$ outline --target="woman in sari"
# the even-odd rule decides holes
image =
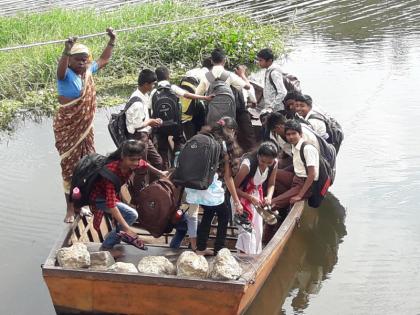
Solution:
[[[85,46],[76,42],[77,38],[69,38],[65,43],[65,48],[61,57],[58,63],[57,76],[58,98],[60,105],[57,113],[54,118],[53,126],[55,138],[55,145],[60,155],[64,190],[67,207],[67,211],[64,222],[71,223],[74,221],[74,209],[73,204],[69,200],[71,180],[74,168],[77,163],[83,156],[95,152],[94,145],[93,123],[96,106],[96,92],[92,74],[95,73],[109,62],[116,37],[112,27],[106,30],[110,39],[106,47],[98,60],[92,62],[92,58],[89,49]]]

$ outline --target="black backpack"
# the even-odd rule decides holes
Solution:
[[[246,177],[244,178],[239,187],[242,189],[245,189],[249,181],[254,177],[258,167],[258,159],[257,154],[253,153],[245,153],[241,158],[240,163],[242,163],[245,158],[249,159],[250,161],[250,170]],[[267,190],[268,182],[274,168],[273,164],[272,166],[270,166],[268,171],[267,180],[263,183],[263,187],[264,193],[265,194]]]
[[[227,71],[223,71],[220,77],[216,78],[211,71],[210,71],[205,74],[207,79],[210,84],[206,95],[214,95],[214,98],[208,102],[207,107],[206,124],[211,125],[215,123],[223,117],[227,116],[228,117],[236,118],[236,102],[235,97],[230,86],[226,82],[229,77],[229,73]]]
[[[341,126],[335,119],[331,117],[327,117],[319,113],[315,112],[314,112],[306,119],[315,119],[320,120],[324,122],[326,126],[326,130],[329,137],[326,141],[331,144],[335,147],[337,154],[344,138],[344,134],[343,130]]]
[[[162,131],[164,130],[169,131],[175,126],[181,125],[181,107],[179,103],[179,99],[177,95],[171,90],[170,86],[159,86],[154,94],[152,98],[152,118],[156,119],[159,118],[162,120],[162,125],[157,129]]]
[[[211,134],[197,134],[187,141],[184,147],[179,154],[178,161],[173,177],[173,182],[178,185],[188,188],[200,190],[206,190],[211,184],[213,182],[214,176],[218,168],[221,152],[221,146],[214,138]]]
[[[333,183],[335,178],[336,170],[336,153],[335,149],[332,145],[328,143],[322,138],[318,136],[319,148],[319,173],[318,180],[313,183],[311,188],[312,194],[308,200],[308,204],[310,207],[317,208],[320,206],[327,193],[329,188]],[[307,169],[306,160],[304,156],[304,147],[309,144],[307,142],[303,142],[300,151],[300,157],[305,166],[305,167],[307,173]]]
[[[102,177],[108,179],[114,184],[116,192],[119,192],[121,187],[121,182],[118,176],[108,169],[105,165],[111,161],[108,158],[102,155],[95,153],[84,156],[79,161],[76,166],[72,176],[70,195],[70,202],[71,200],[77,209],[90,204],[90,194],[96,181]],[[73,197],[73,190],[77,187],[80,191],[80,198]]]
[[[124,108],[118,113],[113,113],[108,124],[108,130],[110,134],[112,139],[118,148],[124,141],[128,139],[128,133],[126,123],[126,111],[136,102],[142,102],[139,97],[136,96],[129,99]]]
[[[282,73],[283,79],[283,83],[288,93],[289,92],[301,92],[300,83],[300,82],[297,77],[291,74],[286,73]],[[271,84],[277,93],[277,89],[276,85],[275,85],[271,75],[273,71],[276,71],[276,69],[272,69],[269,74],[268,76]]]

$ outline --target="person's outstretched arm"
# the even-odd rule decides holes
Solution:
[[[109,41],[107,45],[101,55],[97,61],[98,67],[100,69],[106,66],[108,63],[111,57],[113,48],[115,44],[116,36],[114,30],[110,27],[106,29],[106,31],[109,37]]]

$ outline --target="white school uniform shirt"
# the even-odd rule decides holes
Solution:
[[[313,145],[319,152],[319,143],[317,138],[312,129],[308,126],[304,124],[301,124],[302,130],[302,139],[308,143]],[[275,132],[270,132],[270,138],[275,141],[282,150],[282,151],[286,153],[287,155],[292,156],[292,145],[285,141],[281,136],[274,133]]]
[[[187,77],[191,77],[195,78],[198,82],[202,82],[201,81],[205,76],[205,75],[209,70],[208,68],[204,67],[200,68],[195,68],[190,70],[186,72],[185,76]]]
[[[233,87],[239,91],[245,87],[246,83],[244,80],[234,73],[226,70],[224,68],[222,65],[217,65],[212,68],[211,72],[212,72],[215,78],[216,78],[220,77],[223,72],[226,71],[229,75],[228,79],[226,81],[227,84]],[[208,90],[210,84],[206,77],[204,76],[196,90],[196,94],[201,95],[205,95],[205,94]]]
[[[302,144],[305,141],[302,137],[297,144],[292,146],[294,172],[297,177],[302,177],[307,178],[307,173],[305,167],[305,165],[302,160],[300,155],[300,151]],[[319,151],[311,144],[307,143],[305,147],[303,152],[306,162],[306,166],[315,166],[315,177],[314,181],[317,181],[319,176]]]
[[[264,101],[264,109],[269,110],[271,109],[274,112],[285,109],[284,108],[283,100],[287,93],[287,90],[283,82],[283,76],[282,71],[279,65],[273,63],[270,67],[266,69],[263,93]],[[271,78],[276,88],[275,89],[273,85],[270,80],[270,75],[271,73]]]
[[[314,131],[323,138],[327,140],[329,136],[326,129],[326,125],[325,122],[319,119],[312,119],[310,118],[311,114],[315,114],[317,113],[313,110],[310,110],[306,116],[304,117],[303,118],[308,121],[311,125]]]
[[[152,127],[148,126],[141,128],[144,124],[145,121],[149,119],[149,114],[148,110],[149,106],[150,98],[148,94],[144,94],[138,89],[135,90],[130,97],[130,99],[134,97],[139,97],[141,100],[141,102],[134,102],[126,112],[126,122],[127,130],[130,134],[134,134],[135,131],[144,132],[150,133]]]

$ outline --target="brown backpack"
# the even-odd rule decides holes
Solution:
[[[137,202],[136,207],[139,216],[137,226],[146,230],[153,236],[157,238],[166,232],[179,206],[179,191],[171,181],[165,178],[161,178],[142,189],[136,197]]]

